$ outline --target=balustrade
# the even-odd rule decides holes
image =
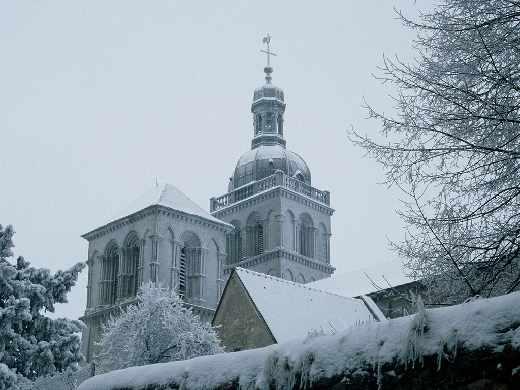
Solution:
[[[284,174],[281,171],[274,174],[258,181],[256,181],[241,187],[221,196],[211,199],[210,208],[211,212],[217,211],[235,203],[248,198],[256,194],[269,189],[280,186],[304,195],[323,204],[330,205],[330,193],[327,191],[322,191],[307,184],[297,179]]]

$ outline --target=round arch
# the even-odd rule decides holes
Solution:
[[[141,243],[138,234],[134,231],[130,231],[126,237],[122,249],[122,257],[121,268],[119,272],[119,285],[118,296],[123,299],[135,297],[140,283],[139,278],[139,271],[141,264]]]
[[[233,220],[230,222],[234,227],[234,229],[226,235],[226,246],[227,260],[227,264],[235,264],[241,261],[243,252],[242,237],[242,233],[241,222],[238,220]]]
[[[201,241],[198,235],[192,231],[187,230],[183,232],[180,239],[181,243],[178,276],[178,292],[180,296],[190,299],[195,297],[199,298],[202,294],[201,277],[205,272],[205,270],[202,253]]]
[[[302,255],[310,258],[314,258],[315,248],[315,230],[313,221],[311,217],[308,213],[303,213],[299,215],[298,239],[299,243],[298,248],[298,252]]]
[[[102,304],[109,305],[114,304],[117,298],[117,280],[119,268],[119,246],[115,240],[112,240],[106,245],[102,263],[100,287],[100,303]]]
[[[284,275],[284,279],[289,280],[294,282],[295,281],[293,272],[288,268],[285,271]]]

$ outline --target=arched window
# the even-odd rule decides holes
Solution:
[[[278,133],[279,135],[283,136],[283,117],[280,113],[277,118],[278,126]]]
[[[116,244],[112,242],[107,245],[103,259],[100,285],[100,300],[101,304],[113,304],[116,302],[117,294],[117,280],[119,264],[119,250]]]
[[[303,214],[300,216],[299,233],[299,253],[304,256],[309,257],[314,257],[315,237],[315,229],[311,217],[307,214]]]
[[[327,229],[324,224],[320,224],[319,235],[319,255],[320,259],[326,262],[330,262],[330,242],[329,235],[327,231]]]
[[[200,240],[196,234],[192,232],[186,232],[180,237],[183,244],[180,252],[178,294],[187,299],[202,299],[203,293],[203,289],[202,280],[205,276],[205,268],[204,264],[203,251]]]
[[[294,281],[294,277],[293,273],[290,269],[286,269],[286,270],[284,274],[284,278],[287,280]]]
[[[131,233],[125,241],[123,249],[123,257],[122,266],[120,271],[119,290],[119,294],[120,298],[130,298],[136,296],[138,288],[138,272],[140,264],[140,251],[139,239],[135,233]]]
[[[234,227],[233,231],[229,232],[227,236],[226,246],[227,256],[227,264],[234,264],[240,262],[242,255],[242,232],[240,227],[240,223],[237,221],[232,221],[231,223]]]
[[[264,230],[262,222],[259,218],[258,213],[252,213],[247,220],[246,233],[247,252],[248,256],[254,256],[262,254],[264,251]]]
[[[254,226],[253,230],[254,250],[254,254],[252,255],[258,255],[263,253],[264,249],[264,233],[263,226],[259,223],[258,223]]]

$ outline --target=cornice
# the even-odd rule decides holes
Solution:
[[[99,238],[111,232],[117,231],[124,226],[132,224],[146,217],[153,215],[164,215],[172,218],[191,223],[195,225],[199,225],[223,232],[231,231],[233,227],[225,222],[220,223],[209,220],[202,217],[190,214],[160,205],[152,205],[131,215],[130,215],[111,222],[93,230],[81,236],[83,238],[89,241]]]
[[[241,261],[237,263],[224,266],[224,273],[229,274],[233,268],[238,267],[248,268],[260,264],[279,258],[283,258],[303,265],[309,268],[317,270],[325,273],[332,274],[335,270],[335,268],[329,264],[310,258],[301,255],[295,252],[282,248],[277,248],[273,250]]]
[[[131,304],[135,304],[138,298],[134,297],[110,306],[106,305],[102,305],[92,308],[87,308],[83,316],[78,319],[84,321],[93,318],[106,315],[125,307]],[[214,313],[215,309],[200,305],[184,301],[183,300],[183,305],[202,312]]]
[[[331,216],[335,210],[302,194],[299,193],[282,186],[277,186],[253,195],[250,197],[213,212],[212,215],[217,218],[221,218],[227,215],[234,214],[240,210],[245,208],[249,208],[253,205],[260,203],[268,199],[274,198],[277,196],[292,200],[323,213]]]

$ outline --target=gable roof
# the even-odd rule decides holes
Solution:
[[[311,330],[322,331],[329,335],[361,323],[375,321],[375,318],[363,300],[345,297],[272,276],[237,267],[234,271],[240,279],[260,314],[278,343],[297,338],[305,338]]]
[[[232,227],[232,226],[221,220],[212,216],[209,212],[205,210],[193,201],[184,193],[172,184],[167,183],[163,183],[150,188],[126,207],[117,213],[103,226],[136,213],[149,207],[156,205],[165,207],[191,215],[199,217],[221,225]]]

